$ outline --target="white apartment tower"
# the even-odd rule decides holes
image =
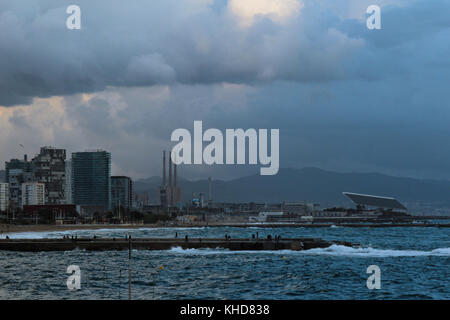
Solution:
[[[9,206],[9,184],[7,183],[0,183],[0,211],[4,212],[7,211],[7,210]]]
[[[44,205],[45,203],[45,184],[36,182],[30,182],[28,183],[23,183],[22,186],[22,207],[26,205]]]

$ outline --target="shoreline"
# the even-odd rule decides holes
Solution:
[[[75,230],[88,230],[111,229],[130,229],[153,228],[190,228],[213,227],[229,227],[246,228],[250,227],[261,228],[329,228],[341,227],[362,228],[376,228],[407,227],[433,227],[446,228],[450,227],[450,224],[412,224],[408,223],[398,224],[383,224],[379,223],[369,224],[359,224],[355,223],[351,224],[334,224],[330,223],[326,224],[301,224],[297,223],[293,224],[273,224],[225,223],[202,224],[198,223],[196,224],[176,224],[172,225],[162,224],[94,224],[50,225],[8,225],[6,224],[0,225],[0,234],[6,234],[26,232],[59,232]]]

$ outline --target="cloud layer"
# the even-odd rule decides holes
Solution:
[[[253,83],[277,80],[310,81],[327,81],[347,76],[342,66],[363,43],[359,38],[351,38],[334,27],[336,23],[331,15],[312,2],[305,4],[297,0],[231,1],[215,8],[213,1],[169,0],[165,1],[135,1],[125,4],[120,1],[80,1],[76,3],[81,7],[82,30],[68,30],[65,25],[67,17],[65,3],[60,1],[32,1],[20,3],[13,1],[5,1],[0,8],[0,28],[10,31],[0,36],[1,63],[0,68],[0,105],[7,106],[30,103],[33,97],[45,97],[103,90],[106,86],[145,86],[176,83],[189,84],[230,82],[235,83]],[[313,17],[321,14],[324,21],[316,21]]]
[[[243,1],[183,0],[148,1],[75,1],[82,9],[82,30],[67,30],[65,24],[68,1],[7,1],[0,2],[0,30],[9,30],[0,34],[0,162],[25,152],[36,153],[41,145],[53,145],[75,151],[100,147],[113,152],[113,168],[116,173],[142,177],[160,173],[160,150],[169,147],[170,132],[177,128],[191,128],[194,120],[203,120],[205,126],[221,128],[280,128],[281,149],[280,160],[282,167],[298,167],[312,165],[334,170],[379,171],[401,175],[450,178],[448,85],[450,78],[450,18],[450,0],[376,1],[382,6],[382,30],[368,31],[365,26],[365,9],[374,1],[288,0]],[[187,177],[213,176],[227,178],[257,171],[257,167],[191,167],[180,168]]]

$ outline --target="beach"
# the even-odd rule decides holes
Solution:
[[[83,224],[49,225],[20,225],[2,224],[0,227],[0,234],[22,232],[46,232],[76,230],[85,230],[108,229],[123,229],[146,228],[153,228],[162,227],[162,224]]]

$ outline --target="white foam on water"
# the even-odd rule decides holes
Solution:
[[[333,245],[326,248],[319,248],[302,251],[306,254],[328,255],[333,256],[340,256],[363,257],[405,257],[428,256],[450,256],[450,248],[440,248],[429,251],[411,250],[378,249],[373,248],[369,247],[365,248],[359,247],[350,247],[339,245]]]
[[[318,255],[337,256],[360,257],[377,257],[381,258],[386,257],[409,257],[432,256],[450,256],[450,248],[440,248],[429,251],[409,250],[377,249],[369,247],[365,248],[356,248],[339,245],[333,245],[326,248],[319,248],[301,251],[285,250],[277,250],[273,251],[263,250],[251,251],[247,250],[237,251],[231,251],[227,249],[215,248],[217,249],[183,249],[180,247],[174,247],[167,252],[178,254],[193,255],[236,254],[257,254],[294,255]]]
[[[167,251],[174,254],[194,255],[206,255],[229,254],[284,254],[297,252],[290,250],[283,250],[271,251],[259,250],[255,251],[251,250],[244,250],[230,251],[229,249],[219,248],[211,249],[213,248],[207,248],[195,249],[191,248],[187,249],[184,249],[180,247],[174,247]]]
[[[171,230],[174,232],[186,230],[203,230],[208,227],[183,227],[179,228],[165,227],[159,227],[153,228],[143,227],[141,228],[112,228],[90,229],[77,229],[69,230],[47,231],[41,231],[19,232],[13,232],[0,234],[0,239],[5,239],[7,235],[11,239],[34,239],[53,238],[57,238],[64,235],[73,235],[82,233],[90,235],[88,234],[109,233],[107,232],[116,233],[125,233],[123,234],[131,233],[137,231],[152,231]]]
[[[50,236],[52,236],[52,232],[17,232],[13,233],[8,233],[2,234],[0,235],[0,239],[6,239],[6,235],[7,236],[11,239],[40,239],[47,238]],[[57,233],[63,234],[66,233],[62,231]]]

